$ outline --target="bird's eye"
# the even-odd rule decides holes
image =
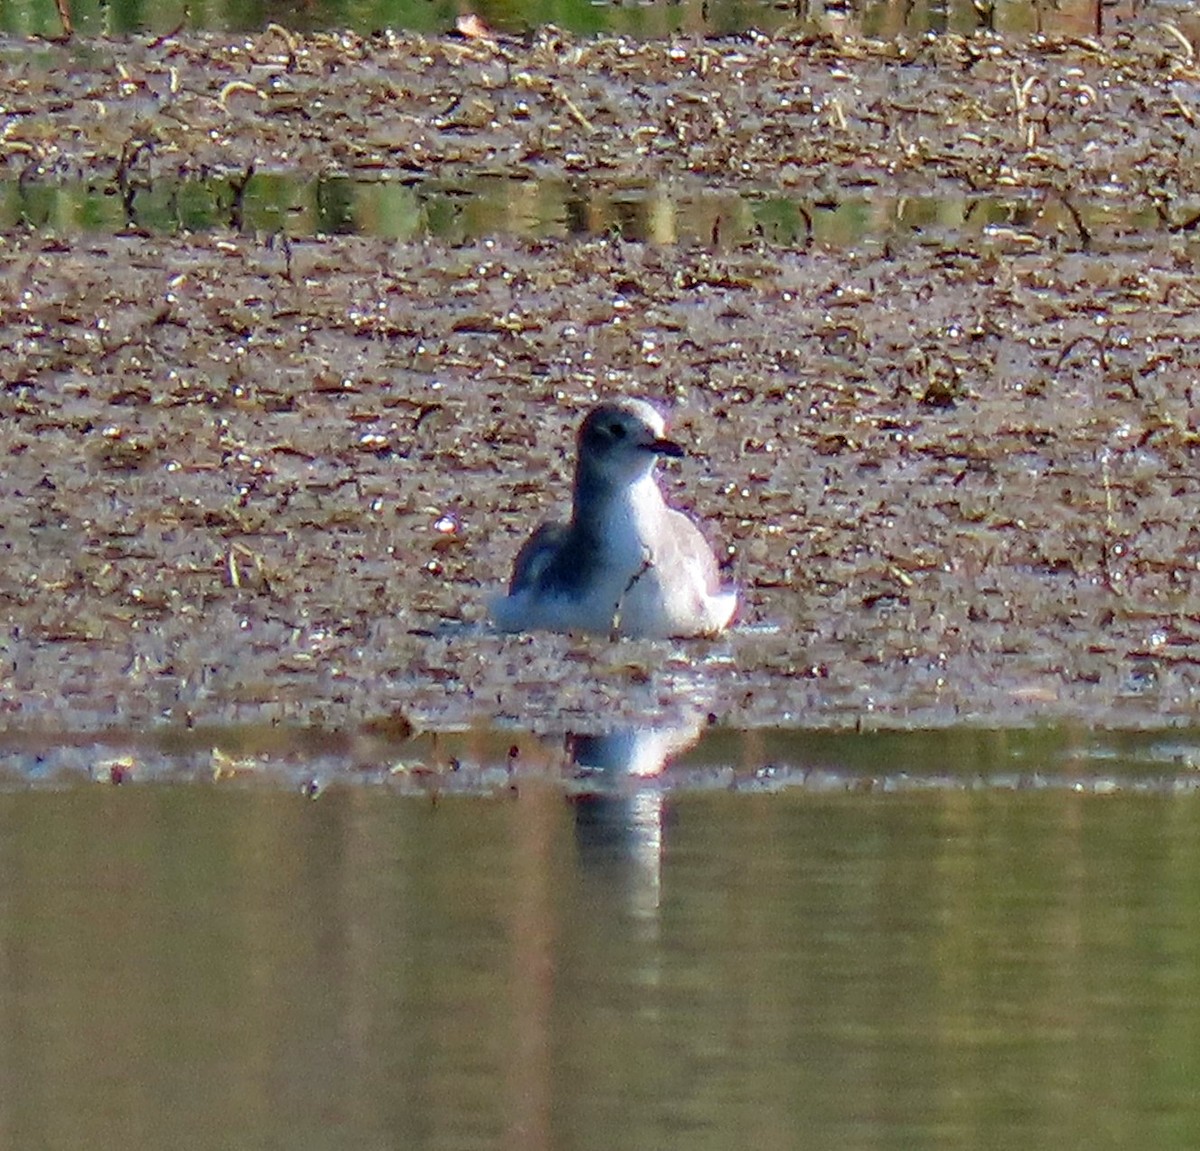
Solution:
[[[615,423],[610,426],[610,433],[613,438],[619,440],[625,438],[626,430],[623,424]]]

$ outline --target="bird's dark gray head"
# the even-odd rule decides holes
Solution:
[[[681,457],[685,452],[680,445],[667,438],[664,419],[650,404],[639,400],[626,399],[602,403],[591,410],[581,425],[578,436],[578,470],[599,482],[616,486],[636,482],[651,471],[658,456]]]

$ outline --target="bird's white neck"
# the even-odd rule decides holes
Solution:
[[[573,518],[574,529],[590,535],[594,532],[599,537],[593,542],[596,547],[623,550],[650,544],[656,532],[655,525],[666,512],[666,505],[653,473],[649,472],[632,482],[619,485],[581,485],[577,487]]]

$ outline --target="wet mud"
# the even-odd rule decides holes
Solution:
[[[95,178],[123,187],[194,172],[377,167],[393,178],[498,170],[662,180],[667,214],[671,181],[838,189],[1025,191],[1036,209],[1024,224],[963,239],[952,225],[835,252],[815,243],[726,242],[716,214],[709,244],[640,244],[620,238],[501,238],[457,244],[257,233],[69,235],[13,230],[0,242],[0,484],[3,724],[24,731],[233,724],[408,731],[483,723],[546,732],[712,716],[731,728],[1004,726],[1059,721],[1140,728],[1188,721],[1200,688],[1196,374],[1200,351],[1193,221],[1198,76],[1187,33],[1150,24],[1115,41],[852,43],[762,40],[646,45],[539,35],[530,43],[313,36],[4,47],[0,55],[12,99],[1,165],[28,180]],[[529,529],[567,502],[572,429],[590,402],[618,393],[658,400],[692,454],[663,475],[672,501],[700,516],[744,597],[738,628],[721,640],[670,643],[491,634],[484,611]],[[1081,224],[1076,199],[1093,196],[1167,221],[1154,232]]]
[[[1178,7],[1147,3],[1141,19],[1108,38],[1039,36],[1027,41],[950,34],[880,40],[823,36],[690,37],[644,42],[623,38],[576,39],[549,27],[522,39],[323,34],[300,37],[277,26],[251,37],[191,36],[0,45],[0,85],[6,94],[2,170],[24,180],[115,180],[123,193],[166,180],[269,171],[377,176],[381,179],[577,176],[592,183],[678,179],[713,186],[759,185],[836,196],[850,189],[920,194],[1024,189],[1068,197],[1142,198],[1184,225],[1195,211],[1197,90],[1196,20]]]

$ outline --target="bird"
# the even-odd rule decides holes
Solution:
[[[737,606],[737,591],[721,586],[717,560],[701,532],[688,516],[667,506],[654,474],[659,457],[683,458],[685,448],[667,437],[664,419],[650,403],[635,398],[602,401],[588,412],[578,430],[570,523],[544,522],[523,545],[516,558],[507,594],[496,597],[490,605],[492,622],[502,632],[539,630],[594,633],[626,638],[711,637],[727,629]]]

